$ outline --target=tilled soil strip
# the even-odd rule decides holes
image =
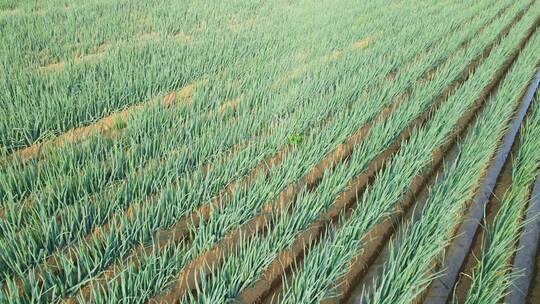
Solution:
[[[442,277],[435,280],[431,285],[425,297],[425,304],[440,303],[445,303],[449,297],[452,291],[466,257],[469,253],[478,227],[483,217],[485,207],[495,187],[499,175],[511,150],[522,121],[526,114],[532,101],[523,98],[518,111],[503,139],[501,146],[489,167],[485,178],[480,186],[479,190],[472,203],[464,221],[457,233],[456,237],[448,249],[444,263],[441,267],[446,270]],[[504,68],[499,71],[498,76],[499,82],[512,63],[518,57],[520,51],[524,46],[535,31],[540,22],[540,15],[519,44],[514,52],[503,65]]]
[[[462,76],[447,88],[431,109],[419,118],[407,129],[401,135],[399,140],[387,150],[382,153],[370,164],[369,169],[350,184],[350,190],[342,194],[336,201],[330,211],[323,215],[320,220],[312,225],[308,230],[298,237],[291,249],[281,254],[264,274],[262,279],[251,288],[245,290],[238,298],[244,303],[260,303],[266,300],[274,291],[279,289],[283,275],[290,273],[290,269],[293,263],[299,265],[308,248],[303,247],[310,239],[316,241],[324,230],[328,223],[336,220],[342,210],[353,208],[356,202],[356,198],[368,184],[369,180],[382,166],[384,160],[397,151],[401,145],[401,141],[407,140],[413,127],[422,125],[428,119],[431,112],[437,109],[458,85],[466,81],[471,73],[482,61],[496,44],[495,42],[487,46],[481,55],[462,72]],[[390,235],[393,221],[399,220],[390,218],[375,227],[365,238],[368,243],[364,252],[354,259],[344,280],[338,284],[339,292],[344,295],[343,300],[350,296],[354,286],[365,272],[366,266],[372,262]],[[476,110],[480,107],[500,81],[513,60],[508,60],[508,62],[502,65],[493,82],[485,89],[474,106],[459,122],[460,129],[465,127],[473,117]],[[411,185],[410,190],[396,211],[399,218],[402,214],[402,208],[406,208],[412,204],[415,194],[429,178],[429,171],[416,177]],[[431,168],[436,169],[437,165],[441,160],[443,150],[436,150]],[[520,19],[523,14],[519,13],[510,25],[501,32],[501,37],[507,35],[513,25]],[[336,298],[328,301],[331,302],[340,300]],[[516,57],[521,47],[516,50]],[[463,130],[458,130],[456,135]],[[528,40],[528,36],[523,44]],[[451,145],[447,144],[444,148]]]
[[[525,225],[522,230],[518,246],[519,249],[514,258],[512,268],[512,272],[515,278],[504,301],[506,303],[516,303],[521,304],[527,302],[527,297],[532,288],[532,284],[535,267],[535,257],[537,254],[538,243],[540,235],[540,219],[538,216],[540,213],[540,175],[536,180],[532,191],[528,209],[525,218]],[[540,83],[540,67],[537,71],[536,76],[528,90],[525,98],[533,100],[535,93],[539,95],[538,87]]]

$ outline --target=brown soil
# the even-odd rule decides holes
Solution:
[[[175,39],[182,42],[189,43],[193,41],[193,37],[187,34],[182,31],[175,33],[174,36]]]
[[[239,20],[238,18],[234,17],[229,21],[228,26],[229,30],[233,31],[234,32],[239,32],[246,29],[255,26],[260,17],[256,16],[254,16],[244,20]]]
[[[157,32],[148,32],[140,34],[139,33],[138,40],[143,41],[147,41],[156,39],[160,37],[160,34]]]
[[[171,92],[164,96],[162,100],[162,107],[169,107],[180,102],[180,103],[190,105],[192,101],[192,96],[195,89],[200,86],[205,85],[208,81],[207,79],[203,79],[189,84],[185,86],[180,90]]]
[[[218,110],[220,113],[224,113],[226,111],[230,109],[235,109],[237,108],[239,103],[242,100],[239,98],[235,98],[233,99],[228,101],[220,106]]]
[[[372,37],[368,37],[361,39],[353,43],[352,48],[354,50],[361,50],[367,48],[372,42],[374,38]]]
[[[45,73],[53,71],[59,71],[64,69],[65,67],[65,63],[61,62],[56,62],[58,63],[53,63],[43,66],[39,68],[39,71]]]
[[[16,8],[14,9],[0,10],[0,16],[3,17],[12,16],[16,16],[26,14],[28,14],[28,12],[26,12],[19,8]]]

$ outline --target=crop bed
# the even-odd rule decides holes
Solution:
[[[0,0],[0,207],[0,303],[523,303],[540,301],[540,217],[540,19],[539,0],[422,1],[416,0],[340,1],[171,1],[52,0],[44,2]]]

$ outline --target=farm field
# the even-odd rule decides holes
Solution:
[[[0,303],[482,303],[540,303],[540,89],[540,0],[377,0],[219,1],[63,0],[29,1],[0,0]]]

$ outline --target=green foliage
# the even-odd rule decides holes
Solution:
[[[113,123],[112,129],[113,128],[115,130],[119,130],[123,129],[127,127],[127,122],[123,119],[120,117],[116,117]]]
[[[304,136],[300,134],[293,134],[288,136],[288,141],[290,145],[298,146],[298,145],[302,144],[304,140]]]
[[[14,158],[0,168],[0,283],[0,302],[60,302],[70,296],[95,303],[144,302],[173,285],[178,273],[192,260],[256,216],[289,185],[297,182],[329,153],[365,125],[373,122],[382,110],[413,87],[412,94],[389,118],[374,123],[365,139],[358,143],[350,158],[327,172],[316,189],[303,189],[290,205],[291,213],[273,213],[266,232],[241,240],[225,263],[201,279],[204,284],[181,300],[218,303],[230,301],[257,279],[278,253],[291,245],[295,237],[317,219],[380,152],[385,150],[420,113],[429,108],[443,88],[449,85],[511,19],[526,0],[516,2],[507,14],[494,18],[510,1],[483,0],[466,10],[459,1],[411,1],[406,7],[399,1],[308,0],[296,1],[191,1],[189,5],[175,1],[106,0],[84,1],[53,0],[44,2],[20,1],[9,5],[10,11],[0,11],[0,50],[4,69],[0,69],[0,144],[6,152],[43,140],[47,134],[59,134],[136,103],[197,82],[189,102],[179,102],[166,108],[154,101],[113,125],[120,135],[93,134],[88,140],[43,150],[43,157],[24,162]],[[357,215],[367,221],[338,233],[334,246],[313,247],[320,253],[307,258],[303,273],[295,271],[295,276],[309,278],[287,288],[287,302],[332,295],[329,283],[340,277],[365,230],[386,215],[401,192],[431,154],[417,148],[423,145],[433,148],[445,140],[454,120],[466,109],[479,89],[468,86],[451,100],[463,100],[463,104],[445,108],[426,130],[419,131],[372,192],[382,194],[362,199],[370,216]],[[152,248],[157,235],[221,195],[224,188],[246,177],[263,162],[288,146],[293,145],[282,161],[222,198],[223,205],[198,224],[189,222],[190,241],[177,242],[170,238],[164,247]],[[435,66],[440,66],[436,78],[417,86],[415,82]],[[352,50],[351,44],[367,37],[375,37],[367,50]],[[47,73],[40,67],[49,63],[57,57],[66,67]],[[236,111],[218,111],[225,101],[238,99]],[[105,42],[104,53],[91,60],[78,58],[93,52]],[[381,183],[395,176],[399,173],[388,194]],[[329,258],[327,273],[313,257]],[[141,244],[151,249],[135,257],[132,250]],[[105,270],[113,265],[118,272],[112,277],[102,276]],[[104,278],[107,288],[86,284]],[[80,293],[83,286],[90,286],[90,300]],[[475,41],[464,51],[455,51],[468,40]],[[179,41],[172,38],[180,32],[191,38]],[[474,32],[493,19],[480,35]],[[396,73],[394,82],[386,81],[390,73]],[[52,258],[60,268],[44,262]],[[339,56],[327,56],[340,49]]]

